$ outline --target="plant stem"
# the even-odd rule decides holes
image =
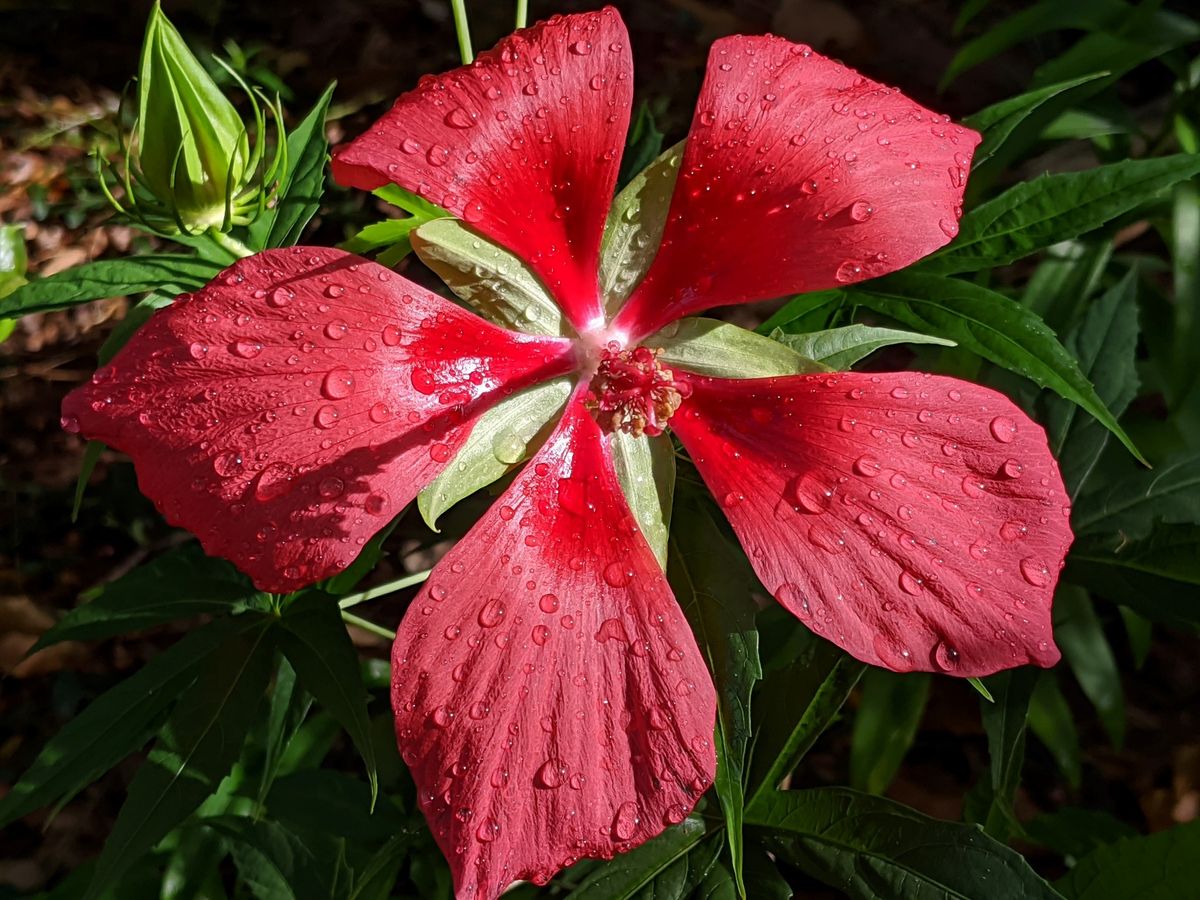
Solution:
[[[222,232],[215,228],[210,228],[207,233],[210,239],[216,244],[239,258],[244,258],[253,255],[255,251],[252,250],[240,241],[228,234]]]
[[[355,626],[372,634],[394,641],[397,638],[395,632],[362,618],[343,611],[341,617],[345,623]]]
[[[528,0],[517,0],[516,9],[516,13],[515,28],[520,29],[525,28],[527,24],[528,10]]]
[[[452,9],[462,65],[469,65],[474,59],[465,4],[465,0],[450,0]]]
[[[361,592],[347,595],[339,601],[339,607],[344,610],[364,602],[393,593],[407,587],[424,582],[429,576],[432,569],[408,575]]]

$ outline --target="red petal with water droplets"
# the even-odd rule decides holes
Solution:
[[[898,671],[923,670],[977,677],[1026,663],[1051,666],[1060,658],[1053,641],[1050,612],[1054,587],[1071,539],[1068,498],[1043,430],[1001,394],[967,382],[916,373],[878,375],[847,373],[757,380],[730,380],[689,377],[694,391],[671,423],[732,524],[761,580],[782,603],[814,631],[866,662]]]
[[[714,777],[715,692],[687,622],[623,499],[603,437],[591,416],[574,400],[556,432],[489,512],[442,560],[406,614],[394,646],[392,699],[400,748],[417,784],[421,806],[453,871],[459,898],[491,900],[517,879],[543,882],[579,857],[608,857],[642,843],[685,817]]]
[[[602,313],[597,280],[600,241],[614,189],[632,101],[632,63],[627,32],[616,10],[608,8],[598,12],[556,17],[509,36],[468,66],[437,76],[426,76],[369,130],[333,155],[333,174],[338,183],[369,190],[393,182],[440,205],[523,258],[540,275],[574,325],[581,329]]]
[[[673,319],[710,307],[835,287],[897,270],[943,246],[956,234],[964,187],[979,135],[834,61],[780,38],[735,36],[717,41],[711,49],[706,79],[698,101],[661,247],[650,271],[622,313],[619,321],[635,335],[647,334]]]
[[[330,248],[294,248],[266,252],[237,262],[200,291],[155,314],[114,359],[63,401],[63,426],[124,451],[133,458],[141,487],[171,523],[193,531],[209,553],[231,559],[263,590],[287,592],[340,571],[357,556],[366,540],[393,518],[450,459],[479,413],[509,389],[564,371],[570,364],[568,343],[509,333],[375,264]]]

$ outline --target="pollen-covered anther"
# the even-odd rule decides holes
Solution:
[[[691,392],[690,384],[676,379],[674,373],[659,362],[661,351],[640,346],[630,350],[621,350],[611,346],[603,350],[599,365],[591,383],[586,405],[602,428],[608,432],[622,431],[627,434],[657,436],[663,433],[667,421],[679,408],[682,402]]]

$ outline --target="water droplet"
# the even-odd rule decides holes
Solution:
[[[960,656],[958,651],[944,642],[939,642],[934,649],[934,662],[942,671],[953,671],[958,667]]]
[[[1013,520],[1009,520],[1002,525],[999,532],[1001,537],[1005,540],[1010,542],[1024,538],[1027,534],[1028,528],[1024,523]]]
[[[568,778],[568,768],[564,762],[558,759],[547,759],[538,769],[535,775],[535,783],[540,787],[548,789],[556,789],[562,786]]]
[[[194,342],[189,345],[189,353],[192,358],[198,360],[205,358],[209,349],[207,345],[200,342]]]
[[[544,625],[537,625],[532,628],[531,637],[534,643],[539,646],[544,646],[547,642],[551,633],[549,628]]]
[[[439,706],[433,712],[431,718],[434,725],[439,728],[443,729],[449,726],[453,721],[454,717],[454,713],[444,706]]]
[[[267,294],[267,304],[274,308],[283,308],[289,305],[294,297],[294,292],[287,288],[283,287],[276,287]]]
[[[252,359],[258,356],[263,350],[263,345],[256,341],[244,340],[240,340],[231,345],[230,350],[234,355],[244,359]]]
[[[448,462],[452,455],[452,451],[449,445],[440,442],[432,444],[429,451],[430,460],[440,463]]]
[[[558,611],[559,607],[559,599],[552,593],[546,593],[540,598],[539,607],[544,613],[552,614]]]
[[[677,804],[668,807],[664,813],[664,822],[668,825],[676,825],[684,821],[687,816],[687,810],[682,806]]]
[[[911,595],[919,595],[922,591],[922,581],[914,576],[910,573],[904,570],[899,577],[899,584],[902,590]]]
[[[411,382],[414,388],[419,392],[423,394],[429,395],[435,392],[437,386],[434,377],[428,370],[420,368],[414,368],[411,373]]]
[[[878,459],[870,455],[862,455],[853,464],[854,471],[858,474],[867,477],[875,477],[881,474],[882,470],[882,465]]]
[[[629,643],[629,639],[623,623],[619,619],[613,618],[609,618],[602,622],[600,627],[595,636],[597,642],[604,643],[610,641],[617,641],[623,643]]]
[[[801,509],[810,514],[818,514],[824,512],[829,506],[832,500],[833,492],[808,472],[798,477],[793,487],[792,492],[796,502]]]
[[[1005,460],[1001,467],[1001,474],[1008,479],[1016,479],[1020,477],[1024,470],[1024,466],[1015,459],[1010,458]]]
[[[368,418],[374,423],[381,423],[387,420],[390,416],[390,412],[386,404],[382,402],[378,402],[371,407],[368,413]]]
[[[348,334],[348,326],[344,321],[336,320],[327,324],[324,329],[324,333],[330,340],[341,340]]]
[[[590,54],[592,50],[592,45],[589,41],[583,40],[577,40],[570,45],[569,49],[572,54],[580,56],[585,56]]]
[[[482,607],[478,615],[478,621],[481,626],[487,628],[492,628],[498,626],[504,619],[506,612],[503,602],[498,598],[492,598]]]
[[[322,429],[329,429],[336,425],[340,417],[340,413],[336,406],[330,405],[324,405],[317,411],[315,419],[315,424]]]
[[[626,562],[616,561],[607,565],[603,572],[603,577],[606,583],[615,588],[625,587],[631,580],[635,574]]]
[[[993,437],[998,441],[1002,443],[1010,443],[1014,440],[1017,430],[1017,423],[1012,419],[1005,416],[998,416],[993,418],[989,426],[990,431]]]
[[[476,832],[476,837],[480,842],[487,843],[494,841],[499,834],[500,830],[500,825],[493,819],[489,818],[482,822]]]
[[[621,804],[615,814],[612,826],[612,833],[618,839],[624,841],[632,840],[640,825],[640,816],[637,805],[630,801]]]
[[[62,416],[60,419],[60,426],[67,432],[73,434],[78,434],[81,429],[80,424],[77,418],[73,416]]]
[[[369,514],[378,516],[383,514],[387,511],[389,504],[389,496],[384,492],[380,491],[369,494],[365,499],[363,508]]]
[[[401,342],[402,334],[400,328],[393,324],[389,324],[382,329],[381,339],[386,346],[396,346]]]
[[[1044,562],[1031,558],[1025,558],[1020,561],[1019,566],[1023,578],[1031,585],[1037,587],[1043,587],[1049,584],[1052,578],[1049,568]]]
[[[321,498],[326,500],[330,500],[342,495],[345,489],[344,481],[340,478],[336,477],[329,477],[321,481],[318,486],[318,493]]]
[[[355,382],[353,374],[346,369],[335,369],[327,373],[322,382],[321,392],[327,399],[343,399],[353,393]]]
[[[873,205],[863,200],[859,200],[852,204],[850,208],[850,215],[851,219],[857,222],[864,222],[872,216],[875,210]]]
[[[857,262],[850,260],[846,260],[841,263],[835,271],[834,276],[836,280],[842,283],[847,283],[858,280],[862,277],[862,268]]]
[[[449,149],[443,146],[435,144],[430,147],[426,154],[426,158],[429,164],[435,167],[440,167],[445,165],[450,159],[450,153]]]
[[[447,114],[445,118],[445,123],[450,126],[459,129],[464,129],[471,128],[475,123],[474,117],[464,109],[460,107],[456,107]]]
[[[953,238],[958,234],[959,228],[958,222],[952,219],[944,218],[938,222],[939,227],[947,237]]]

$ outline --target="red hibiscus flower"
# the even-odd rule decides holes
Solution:
[[[440,562],[403,621],[393,655],[393,699],[399,743],[462,897],[494,897],[517,878],[542,882],[579,857],[605,857],[643,842],[686,816],[714,778],[714,687],[654,551],[627,504],[611,452],[615,442],[680,441],[723,508],[764,586],[814,631],[872,665],[974,676],[1025,663],[1054,664],[1050,599],[1070,538],[1066,495],[1042,431],[1002,395],[970,383],[920,374],[811,373],[719,378],[709,363],[721,330],[673,320],[713,307],[832,287],[897,270],[951,240],[977,135],[812,51],[773,37],[732,37],[716,43],[683,155],[659,174],[675,185],[649,270],[635,282],[603,278],[602,246],[633,95],[629,37],[612,9],[551,20],[513,35],[469,66],[423,81],[365,134],[335,154],[333,172],[342,183],[371,190],[392,182],[431,200],[519,258],[561,310],[562,323],[528,335],[494,325],[373,263],[336,250],[309,248],[271,251],[237,262],[206,288],[158,313],[111,363],[64,402],[64,425],[130,453],[144,491],[171,521],[195,532],[209,552],[233,559],[262,589],[289,592],[344,568],[372,535],[454,461],[489,408],[555,378],[569,395],[556,427],[492,509]]]

